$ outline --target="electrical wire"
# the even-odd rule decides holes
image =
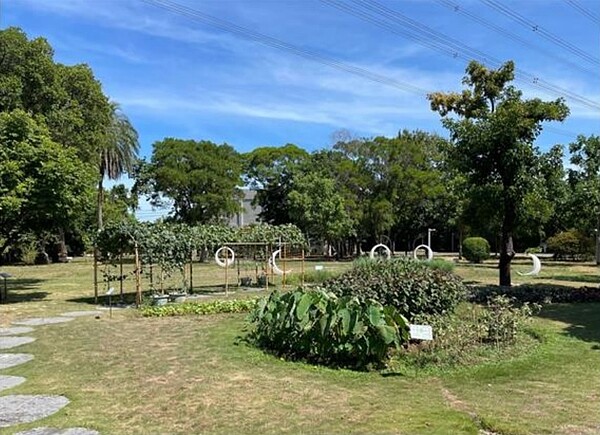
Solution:
[[[580,71],[591,74],[595,76],[599,73],[597,70],[575,62],[555,54],[555,53],[542,48],[532,43],[516,34],[509,31],[484,18],[481,17],[469,11],[460,5],[449,0],[435,0],[441,5],[449,9],[458,14],[460,14],[476,22],[485,27],[498,33],[506,38],[510,39],[532,50],[540,53],[547,57],[562,63]]]
[[[425,97],[430,91],[360,68],[308,49],[298,47],[292,44],[260,33],[212,16],[168,0],[140,0],[143,2],[175,14],[181,15],[192,20],[208,24],[221,30],[249,40],[317,62],[364,78],[382,84]],[[571,132],[561,131],[566,135],[571,135]],[[562,130],[554,128],[555,133]]]
[[[566,3],[595,23],[600,25],[600,18],[595,14],[588,9],[578,3],[574,0],[564,0],[565,4]]]
[[[322,0],[320,1],[337,9],[355,16],[362,20],[370,22],[393,33],[405,36],[426,47],[436,50],[453,58],[468,61],[475,59],[485,64],[490,64],[494,67],[499,67],[503,62],[486,53],[468,46],[396,11],[373,0],[350,0],[363,9],[358,9],[341,0]],[[597,102],[555,85],[537,76],[516,67],[515,72],[515,80],[532,85],[556,95],[600,111],[600,104]]]
[[[542,27],[514,11],[508,7],[501,4],[494,0],[479,0],[484,4],[509,18],[534,32],[549,41],[561,47],[576,56],[594,65],[600,65],[600,59],[594,57],[572,44],[546,30]]]

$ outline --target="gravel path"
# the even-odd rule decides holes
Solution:
[[[0,327],[0,336],[9,336],[27,333],[34,331],[34,328],[26,327]]]
[[[16,354],[8,353],[6,354],[0,354],[0,369],[3,369],[22,364],[31,360],[35,357],[30,354]]]
[[[11,388],[18,385],[22,383],[26,380],[24,377],[14,376],[4,375],[0,375],[0,391]]]
[[[53,414],[68,404],[69,400],[65,397],[61,396],[39,395],[9,395],[0,397],[0,427],[6,427],[18,424],[32,422]]]
[[[44,427],[40,427],[27,431],[19,432],[14,435],[99,435],[98,431],[78,427],[74,428],[63,429]]]
[[[36,340],[34,337],[30,337],[16,336],[18,337],[10,336],[0,337],[0,349],[8,349],[30,343]]]
[[[100,311],[94,310],[96,311],[75,311],[62,313],[61,316],[70,317],[75,317],[94,316],[104,314]]]
[[[74,320],[74,317],[46,317],[42,318],[32,318],[19,321],[11,322],[15,325],[37,326],[44,325],[62,323]]]

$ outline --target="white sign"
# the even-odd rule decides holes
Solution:
[[[432,327],[429,325],[419,325],[409,324],[410,332],[410,338],[414,340],[433,340],[433,336]]]
[[[321,265],[315,265],[314,267],[316,271],[319,271],[324,269],[325,268]]]
[[[114,288],[111,287],[111,289],[110,287],[106,293],[106,295],[112,295],[114,291]]]

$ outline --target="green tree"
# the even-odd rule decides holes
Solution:
[[[569,194],[568,207],[570,214],[570,220],[569,224],[583,233],[588,235],[596,233],[596,262],[600,265],[600,137],[596,135],[584,136],[580,134],[575,141],[569,145],[571,156],[570,163],[575,166],[568,171]]]
[[[469,88],[460,93],[433,93],[428,96],[432,109],[442,115],[442,123],[450,132],[453,143],[453,159],[458,168],[465,173],[472,185],[488,184],[499,187],[501,201],[496,204],[502,215],[499,275],[499,284],[505,286],[511,286],[510,263],[515,254],[513,246],[513,235],[517,226],[517,217],[525,196],[530,179],[528,170],[535,165],[534,141],[541,132],[543,121],[564,120],[570,111],[561,99],[549,103],[538,99],[523,100],[521,92],[508,84],[514,77],[514,62],[507,62],[497,70],[491,70],[474,61],[468,65],[463,83]],[[448,115],[455,114],[457,119]]]
[[[288,195],[289,213],[293,222],[305,233],[331,244],[351,235],[352,227],[352,222],[344,206],[344,199],[336,187],[336,182],[317,173],[312,173],[297,178],[294,183],[294,188]]]
[[[218,222],[240,210],[242,161],[239,154],[228,144],[217,145],[209,141],[198,141],[167,138],[154,144],[151,162],[143,166],[137,176],[136,189],[143,193],[149,194],[151,204],[160,207],[172,206],[175,220],[188,224],[209,223]]]
[[[97,219],[98,229],[102,229],[103,225],[103,217],[104,189],[103,184],[105,176],[111,180],[116,180],[126,173],[132,174],[134,167],[138,160],[139,145],[137,132],[132,125],[129,120],[120,109],[117,103],[111,101],[111,120],[107,128],[107,133],[105,136],[105,141],[101,144],[98,152],[99,156],[98,162],[99,176],[97,195]]]
[[[309,154],[304,150],[293,144],[287,144],[280,147],[260,147],[242,156],[244,167],[244,183],[257,191],[255,201],[261,207],[260,218],[265,222],[277,225],[291,222],[288,210],[287,200],[289,192],[291,191],[294,178],[309,158]]]
[[[0,238],[4,239],[0,251],[2,253],[17,240],[21,234],[35,233],[40,240],[77,228],[81,229],[86,210],[91,209],[94,179],[91,167],[81,162],[77,157],[74,149],[64,147],[52,141],[47,128],[19,108],[10,112],[0,113],[0,199]]]

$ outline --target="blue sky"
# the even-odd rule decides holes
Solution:
[[[362,72],[356,75],[248,40],[185,15],[174,13],[140,0],[0,0],[0,27],[19,26],[31,37],[44,36],[55,49],[55,60],[66,64],[89,63],[111,99],[118,101],[140,134],[142,155],[150,156],[153,142],[168,137],[203,139],[229,143],[242,153],[259,146],[276,146],[291,142],[310,150],[331,146],[333,133],[344,128],[358,136],[393,135],[400,129],[421,129],[445,134],[437,114],[430,111],[424,92],[459,90],[467,60],[473,53],[484,56],[492,67],[495,60],[515,60],[521,79],[515,83],[527,96],[554,99],[568,92],[592,101],[586,105],[567,97],[572,112],[566,123],[554,123],[537,141],[543,150],[556,143],[568,144],[576,134],[600,134],[600,24],[583,14],[567,0],[534,1],[472,0],[374,0],[336,0],[345,11],[319,0],[177,0],[179,4],[326,57],[326,63],[338,62]],[[505,5],[524,22],[537,26],[535,31],[492,8],[496,4]],[[599,17],[596,1],[578,0],[574,2]],[[423,32],[408,39],[406,17]],[[378,12],[362,9],[360,3],[377,7],[384,5],[388,20]],[[376,23],[353,16],[347,11],[369,15]],[[405,84],[419,89],[413,93],[400,90]],[[364,78],[364,74],[376,75],[378,82]],[[379,81],[391,81],[401,85],[391,87]],[[448,37],[459,44],[448,48]],[[431,49],[437,40],[446,45]],[[550,85],[551,92],[538,87]],[[571,52],[560,45],[570,44]]]

